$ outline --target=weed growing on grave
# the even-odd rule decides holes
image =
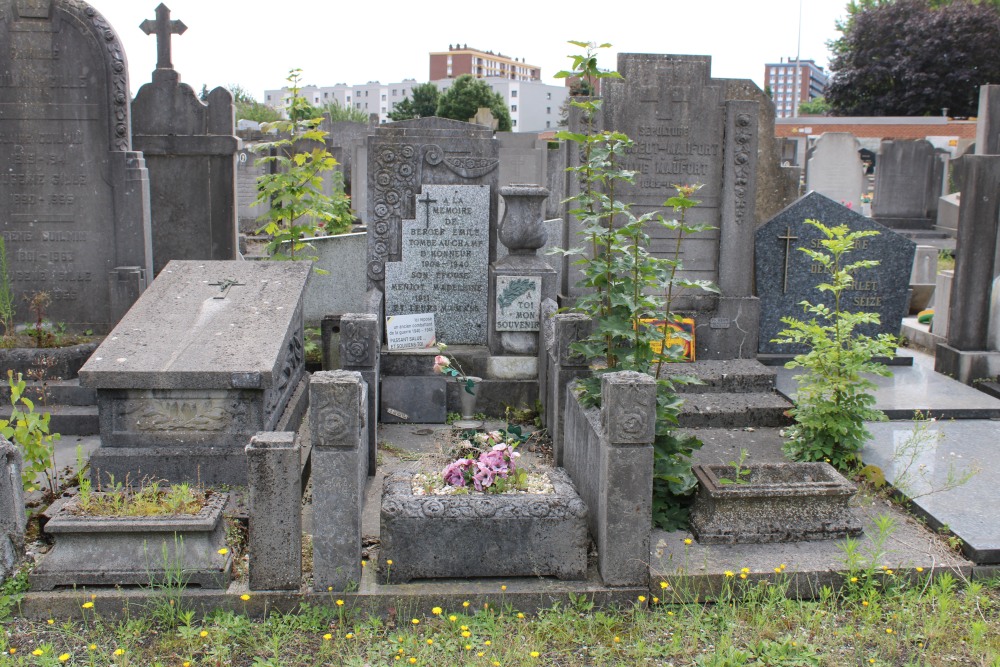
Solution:
[[[137,487],[114,482],[112,478],[108,488],[99,493],[92,493],[88,482],[85,489],[82,482],[77,505],[81,514],[92,516],[127,517],[136,517],[187,514],[197,514],[204,506],[210,493],[194,487],[188,483],[180,483],[161,488],[155,481],[145,481]]]
[[[786,364],[786,368],[803,368],[804,372],[796,377],[798,384],[796,400],[791,412],[796,424],[786,431],[785,453],[796,461],[826,461],[843,470],[859,461],[858,455],[866,439],[871,437],[864,422],[885,420],[884,414],[875,408],[874,383],[863,374],[889,376],[891,371],[873,358],[893,356],[897,339],[885,333],[874,338],[856,332],[857,326],[880,323],[878,313],[848,311],[843,309],[843,293],[853,287],[853,272],[874,267],[880,263],[876,260],[863,260],[846,264],[846,256],[860,239],[878,235],[876,230],[851,231],[846,225],[828,227],[816,220],[805,220],[823,233],[819,249],[801,248],[829,277],[829,281],[819,284],[817,289],[833,298],[832,306],[801,301],[804,311],[811,319],[781,318],[786,327],[772,343],[805,345],[809,350]]]
[[[54,458],[54,442],[61,439],[60,433],[51,433],[49,423],[51,417],[49,413],[37,413],[31,400],[25,396],[26,383],[20,373],[15,376],[13,371],[8,370],[8,381],[12,409],[10,419],[0,419],[0,434],[20,448],[23,457],[22,482],[25,490],[29,492],[35,490],[35,480],[40,475],[44,475],[49,491],[54,497],[56,490],[56,474]]]
[[[954,460],[949,461],[943,481],[939,482],[934,481],[939,477],[924,461],[925,457],[933,458],[945,436],[944,432],[930,427],[934,420],[926,418],[918,411],[914,416],[912,432],[895,447],[892,462],[892,468],[894,472],[893,486],[905,499],[910,501],[936,493],[952,490],[965,484],[982,470],[975,464],[960,469]]]
[[[269,203],[270,209],[260,219],[266,222],[258,231],[272,236],[266,250],[274,260],[316,259],[302,254],[310,247],[301,239],[322,233],[339,234],[349,231],[354,219],[350,206],[350,200],[341,187],[331,196],[323,192],[324,178],[332,178],[337,162],[325,147],[326,132],[319,129],[322,119],[300,94],[301,69],[292,69],[287,78],[291,94],[287,107],[288,119],[264,124],[263,130],[278,132],[279,139],[257,145],[256,151],[263,155],[257,161],[257,165],[274,165],[273,172],[258,177],[256,205]]]
[[[676,376],[669,378],[662,373],[664,363],[684,361],[684,344],[691,337],[672,328],[682,317],[672,311],[674,297],[680,289],[719,291],[711,282],[684,278],[679,246],[684,236],[705,231],[711,227],[686,223],[686,211],[699,203],[692,198],[700,186],[676,185],[677,195],[664,202],[679,218],[668,220],[656,211],[634,216],[629,204],[616,199],[616,188],[633,183],[636,174],[622,166],[635,143],[623,132],[595,132],[594,120],[601,107],[602,99],[573,99],[569,103],[580,111],[584,126],[581,132],[560,131],[556,138],[576,143],[580,152],[580,166],[568,168],[579,181],[580,191],[572,200],[571,214],[578,219],[586,246],[555,251],[580,258],[575,261],[583,276],[578,285],[584,290],[573,309],[591,316],[593,323],[591,335],[574,344],[573,349],[591,362],[594,373],[581,381],[583,402],[590,406],[600,402],[600,377],[603,373],[628,370],[654,375],[657,380],[657,417],[654,450],[653,523],[670,531],[687,524],[687,509],[696,481],[691,471],[691,453],[702,443],[675,430],[682,403],[674,384],[688,379]],[[611,45],[569,42],[585,50],[583,55],[572,55],[573,69],[557,73],[557,77],[575,77],[591,86],[596,79],[621,77],[618,73],[598,70],[596,51]],[[678,240],[672,257],[660,258],[649,253],[650,239],[647,228],[659,224]]]
[[[0,236],[0,324],[3,328],[4,339],[14,334],[14,321],[16,308],[15,299],[12,287],[8,264],[8,258],[4,240]]]

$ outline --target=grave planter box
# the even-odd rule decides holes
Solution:
[[[44,369],[44,379],[76,380],[80,369],[99,345],[98,341],[63,347],[43,348],[32,348],[24,347],[18,348],[0,349],[0,367],[23,375],[25,380],[31,379],[28,372],[37,372]]]
[[[700,486],[691,512],[691,530],[701,544],[765,543],[842,538],[861,534],[862,525],[849,506],[849,501],[856,491],[855,487],[827,463],[778,463],[745,466],[749,474],[741,477],[741,483],[723,484],[720,479],[735,479],[735,473],[732,465],[693,466]]]
[[[138,517],[101,517],[76,514],[77,498],[59,501],[48,510],[49,520],[43,529],[54,538],[55,545],[29,577],[34,590],[51,590],[56,587],[149,585],[163,582],[179,573],[186,585],[217,589],[228,586],[232,562],[231,554],[218,552],[226,546],[223,512],[229,494],[213,493],[199,514]]]
[[[381,508],[381,581],[404,583],[412,579],[537,576],[554,576],[564,580],[585,579],[589,541],[587,526],[587,508],[564,470],[553,469],[547,472],[555,490],[553,494],[485,494],[474,492],[462,495],[440,496],[413,496],[410,474],[396,474],[386,477]]]

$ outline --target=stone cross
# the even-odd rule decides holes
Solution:
[[[437,200],[431,199],[429,192],[424,194],[425,199],[417,199],[417,202],[426,205],[425,223],[425,228],[429,228],[430,214],[430,205],[433,203],[437,203]]]
[[[791,235],[790,226],[786,226],[786,235],[776,237],[780,240],[784,240],[786,245],[785,249],[784,262],[783,287],[783,293],[787,292],[787,284],[788,272],[789,256],[791,248],[791,242],[796,240],[799,238]]]
[[[170,10],[162,2],[156,9],[156,20],[145,19],[139,26],[148,36],[155,32],[157,39],[157,69],[173,69],[171,58],[171,34],[183,34],[188,27],[179,20],[170,20]]]
[[[667,93],[667,99],[663,99],[662,87],[648,87],[641,90],[639,102],[643,104],[654,104],[654,115],[659,120],[679,120],[683,114],[683,106],[688,104],[688,89],[675,87]]]
[[[225,299],[232,286],[245,286],[245,284],[232,279],[225,279],[215,283],[209,283],[210,286],[218,286],[220,289],[220,294],[213,297],[215,299]]]

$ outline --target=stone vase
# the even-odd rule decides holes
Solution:
[[[504,215],[498,227],[498,238],[508,249],[511,255],[526,254],[533,255],[546,243],[547,233],[543,224],[543,203],[550,193],[548,189],[539,185],[525,184],[513,184],[500,188],[500,193],[504,200],[505,206]]]

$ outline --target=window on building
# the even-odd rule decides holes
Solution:
[[[546,93],[546,98],[547,100],[551,100],[552,98],[552,94],[553,93],[550,92]]]
[[[369,91],[367,90],[363,91],[365,92],[365,97],[368,97],[369,95]]]
[[[352,96],[348,95],[346,97],[346,102],[349,103],[351,102],[351,97]]]
[[[512,119],[512,127],[516,127],[517,125],[517,121],[516,119]]]
[[[518,95],[518,91],[516,90],[511,90],[510,94],[511,98],[516,98]]]
[[[386,95],[384,94],[381,95],[381,100],[384,101],[386,101]]]
[[[271,95],[267,95],[266,97],[267,101],[271,101],[272,97]]]
[[[359,102],[356,103],[356,108],[359,109],[361,109],[361,103]]]
[[[551,126],[551,121],[546,121],[546,128],[550,128]]]
[[[517,112],[517,105],[511,105],[511,112]]]
[[[546,107],[546,114],[551,114],[551,107]]]
[[[393,89],[392,92],[392,96],[395,97],[397,96],[397,89]]]

